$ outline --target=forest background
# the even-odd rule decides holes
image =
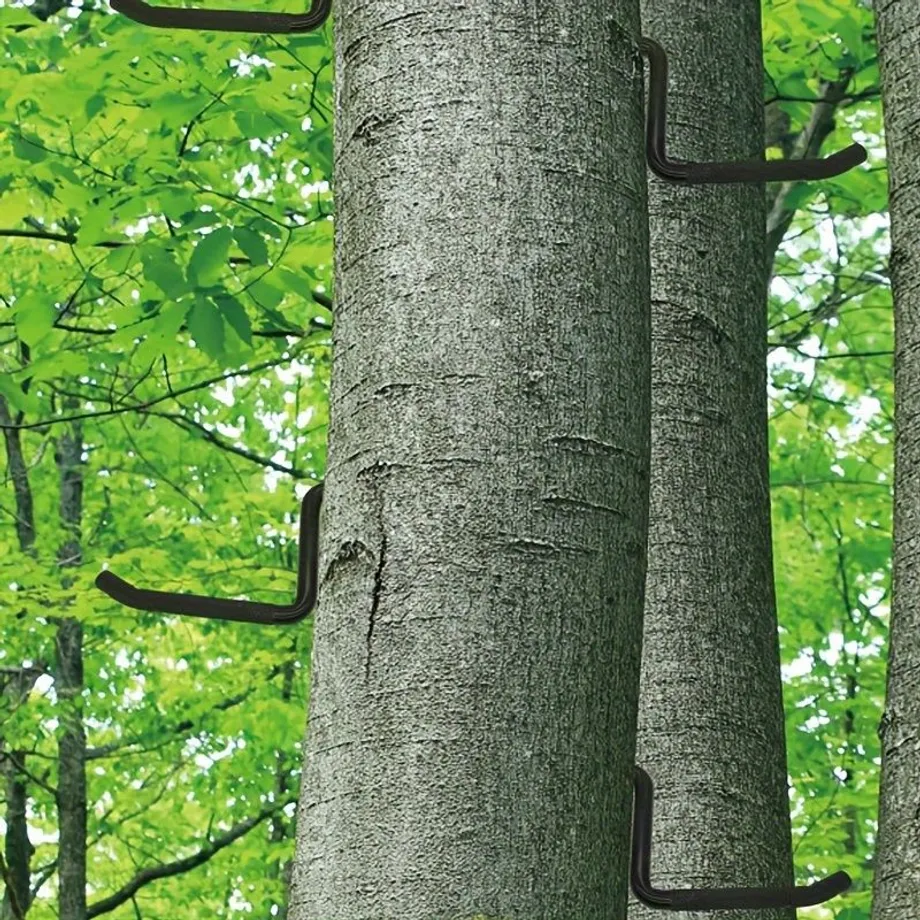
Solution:
[[[31,6],[0,6],[0,450],[0,657],[4,918],[25,914],[9,895],[23,851],[28,853],[29,918],[57,917],[60,873],[86,872],[90,917],[141,918],[285,917],[309,681],[311,621],[283,630],[140,614],[118,607],[92,585],[103,565],[144,586],[286,602],[294,595],[298,498],[323,475],[332,324],[332,29],[285,38],[149,30],[88,1],[77,7],[41,0]],[[771,490],[795,858],[800,882],[844,868],[856,881],[845,905],[802,909],[800,918],[868,919],[876,824],[890,579],[892,448],[891,322],[884,154],[873,11],[859,0],[765,0],[763,7],[768,149],[789,152],[802,132],[828,133],[827,150],[856,139],[869,149],[869,164],[825,183],[795,185],[771,210],[772,281],[769,308]],[[89,774],[86,803],[65,794],[81,770]],[[85,869],[72,844],[83,835]]]

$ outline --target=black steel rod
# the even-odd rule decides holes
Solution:
[[[666,154],[666,110],[668,69],[666,53],[660,45],[651,39],[641,37],[639,41],[639,49],[649,62],[649,79],[646,150],[649,167],[662,179],[689,184],[813,180],[828,178],[841,174],[865,161],[867,157],[867,149],[856,143],[824,159],[758,160],[731,162],[693,162],[672,160]]]
[[[238,600],[221,599],[201,595],[172,593],[139,588],[108,571],[98,574],[95,585],[118,602],[133,608],[150,612],[175,614],[269,625],[297,622],[307,616],[315,605],[318,588],[318,550],[319,518],[324,483],[320,483],[308,491],[302,500],[299,527],[298,582],[294,603],[290,605],[280,605]]]
[[[837,872],[825,879],[804,887],[757,888],[683,889],[656,889],[650,881],[653,799],[653,783],[647,772],[638,766],[635,768],[632,843],[631,882],[634,893],[639,900],[652,907],[673,910],[765,909],[812,906],[824,902],[849,889],[852,879],[844,872]]]
[[[305,13],[268,13],[219,9],[163,7],[152,6],[141,0],[111,0],[111,8],[137,22],[152,27],[254,33],[297,33],[311,31],[322,26],[329,14],[332,0],[314,0],[310,9]]]

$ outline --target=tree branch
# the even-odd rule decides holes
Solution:
[[[78,245],[77,235],[41,230],[22,230],[11,228],[0,228],[0,237],[30,238],[64,243],[70,245]],[[311,294],[313,301],[330,310],[334,307],[332,299],[323,293],[314,290]],[[106,241],[101,241],[91,245],[99,248],[116,249],[126,246],[136,245],[136,242]],[[251,260],[245,257],[231,257],[227,260],[232,264],[251,264]],[[96,330],[80,330],[90,332]]]
[[[852,76],[852,71],[843,71],[839,79],[823,85],[821,98],[813,108],[808,124],[803,128],[795,145],[795,157],[808,158],[819,156],[824,140],[834,131],[836,110],[842,103]],[[788,200],[792,190],[798,183],[785,182],[778,184],[772,199],[768,201],[767,238],[765,250],[767,277],[771,277],[777,250],[794,218],[798,208],[789,206]]]
[[[163,402],[194,391],[206,388],[232,378],[252,375],[282,363],[284,359],[278,358],[255,365],[247,369],[237,369],[187,386],[141,403],[129,406],[74,414],[45,420],[38,422],[15,424],[11,425],[0,422],[0,430],[12,429],[19,430],[42,428],[88,418],[92,419],[143,410]]]
[[[47,781],[26,768],[21,757],[16,757],[17,754],[22,755],[26,752],[16,752],[12,753],[0,752],[0,763],[9,763],[16,771],[20,773],[36,785],[48,792],[52,797],[56,797],[57,793],[57,789],[47,783]]]
[[[162,732],[149,732],[130,739],[124,739],[104,745],[88,749],[86,753],[86,761],[90,761],[107,757],[124,749],[144,742],[160,736]],[[256,688],[251,687],[245,691],[221,701],[204,715],[214,712],[226,711],[245,701]],[[167,730],[169,734],[181,734],[194,728],[196,724],[195,720],[186,719],[177,723]],[[269,674],[268,681],[275,677],[280,669],[276,667]]]
[[[164,419],[171,422],[184,430],[191,428],[197,431],[210,443],[219,448],[265,467],[273,469],[297,479],[313,478],[314,474],[299,468],[286,466],[269,458],[263,457],[245,448],[239,447],[225,440],[199,422],[185,416],[175,413],[143,410],[145,414]]]
[[[291,798],[261,811],[256,815],[238,823],[225,833],[210,841],[195,853],[187,857],[141,870],[131,880],[115,893],[89,906],[87,910],[88,920],[113,910],[132,899],[139,889],[154,881],[182,874],[204,864],[219,852],[288,805],[296,802],[296,798]]]

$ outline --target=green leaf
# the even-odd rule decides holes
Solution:
[[[127,272],[137,257],[137,248],[134,244],[129,244],[113,250],[102,260],[102,264],[112,272],[118,275],[122,275]]]
[[[216,282],[225,268],[230,244],[232,239],[232,231],[226,227],[222,227],[209,234],[199,241],[191,257],[188,268],[188,277],[191,284],[195,286],[206,286]]]
[[[214,299],[217,304],[225,321],[232,327],[242,341],[252,347],[252,333],[250,320],[244,308],[235,298],[221,296]]]
[[[14,155],[18,158],[29,162],[36,163],[44,161],[48,155],[41,142],[35,135],[27,134],[14,134],[11,145]]]
[[[280,331],[293,331],[292,323],[282,314],[277,311],[271,309],[263,308],[262,312],[269,325],[269,329]]]
[[[106,103],[105,96],[99,93],[95,93],[87,99],[84,105],[84,113],[89,121],[104,108]]]
[[[207,105],[206,97],[202,94],[192,93],[193,94],[170,91],[164,92],[160,89],[156,94],[157,112],[161,117],[163,125],[169,128],[173,128],[184,125],[200,113]]]
[[[6,398],[13,409],[36,415],[40,412],[40,402],[33,392],[24,393],[19,383],[15,381],[7,375],[3,374],[0,378],[0,394]]]
[[[253,265],[264,265],[268,260],[268,251],[264,239],[258,234],[246,228],[240,227],[234,231],[233,236],[241,250],[250,260]]]
[[[34,27],[36,23],[35,17],[24,7],[4,7],[0,9],[0,28],[11,28],[22,25]]]
[[[0,211],[4,216],[4,220],[15,226],[23,217],[33,214],[35,210],[35,201],[28,190],[22,189],[12,191],[0,198]]]
[[[181,222],[185,214],[193,214],[196,210],[195,198],[186,188],[179,186],[162,188],[157,195],[159,206],[165,215],[174,222]]]
[[[267,310],[278,306],[284,298],[285,292],[263,277],[249,285],[247,289],[253,300],[261,307]]]
[[[195,302],[188,315],[188,324],[189,330],[197,345],[212,358],[221,359],[224,355],[225,334],[224,329],[224,321],[218,308],[209,298],[199,297]]]
[[[251,111],[237,110],[234,114],[234,118],[244,138],[266,139],[276,135],[281,132],[278,124],[269,116],[260,110]]]
[[[32,348],[45,338],[51,330],[58,313],[50,295],[30,292],[24,295],[17,301],[14,319],[16,331],[19,338]]]
[[[249,224],[249,229],[253,231],[280,242],[284,235],[281,228],[273,221],[261,216],[256,216]]]
[[[96,205],[90,208],[83,217],[77,235],[77,241],[79,245],[91,246],[106,239],[111,222],[111,213],[107,208]]]
[[[173,339],[177,334],[186,320],[192,305],[188,302],[172,303],[161,310],[153,322],[153,327],[155,334]]]
[[[146,250],[141,255],[145,277],[171,298],[176,299],[188,293],[191,289],[185,274],[177,263],[173,253],[166,251],[154,251]]]

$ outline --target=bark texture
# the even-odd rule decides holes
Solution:
[[[283,886],[283,901],[273,905],[274,911],[272,915],[275,920],[288,920],[288,902],[293,864],[291,858],[283,861],[275,860],[268,868],[269,877],[281,879]],[[275,757],[276,801],[283,801],[291,798],[291,788],[292,768],[291,757],[283,751],[277,751]],[[297,819],[289,819],[282,810],[269,818],[269,840],[276,845],[291,837]],[[293,694],[295,674],[295,662],[293,656],[282,664],[283,681],[281,698],[285,702],[290,702]],[[297,643],[293,642],[290,651],[296,655]]]
[[[648,489],[648,257],[636,0],[598,0],[536,5],[513,0],[458,4],[341,0],[336,15],[336,315],[329,454],[308,732],[290,920],[487,918],[620,920],[625,914]]]
[[[82,703],[83,679],[83,629],[80,620],[65,618],[57,620],[55,689],[61,705],[60,726],[58,740],[58,771],[57,804],[59,827],[58,871],[59,887],[59,920],[87,920],[86,883],[87,811],[86,745]],[[77,422],[58,440],[55,455],[60,479],[60,519],[64,537],[59,550],[59,563],[63,570],[81,565],[82,557],[80,532],[83,487],[82,430]]]
[[[762,184],[680,187],[649,176],[650,242],[652,257],[652,433],[649,547],[637,758],[656,784],[652,879],[664,888],[790,885],[793,881],[783,709],[771,549],[766,374],[765,196]],[[642,33],[663,45],[669,55],[669,146],[672,157],[691,160],[753,159],[762,155],[764,128],[759,0],[644,0]],[[719,912],[723,920],[794,920],[795,910]],[[658,918],[661,913],[632,901],[631,920]],[[690,912],[684,916],[708,918],[710,913]]]
[[[0,772],[5,790],[4,893],[0,908],[0,920],[24,920],[31,903],[31,861],[34,849],[29,837],[27,816],[28,790],[26,775],[27,754],[24,750],[7,749],[6,739],[0,736]],[[25,554],[34,554],[36,535],[33,499],[20,431],[6,426],[3,430],[7,474],[13,485],[16,518],[15,527],[19,548]],[[1,679],[5,705],[11,711],[23,705],[40,672],[36,668],[29,669],[14,666],[3,671]],[[4,397],[0,396],[0,423],[10,427],[15,422]]]
[[[895,330],[895,406],[896,416],[894,501],[893,598],[890,625],[886,707],[879,731],[882,744],[882,761],[878,839],[871,920],[899,920],[916,916],[920,906],[920,561],[916,552],[920,534],[920,297],[920,123],[920,7],[917,3],[875,0],[889,181],[889,204],[892,246],[889,266],[894,302]]]

